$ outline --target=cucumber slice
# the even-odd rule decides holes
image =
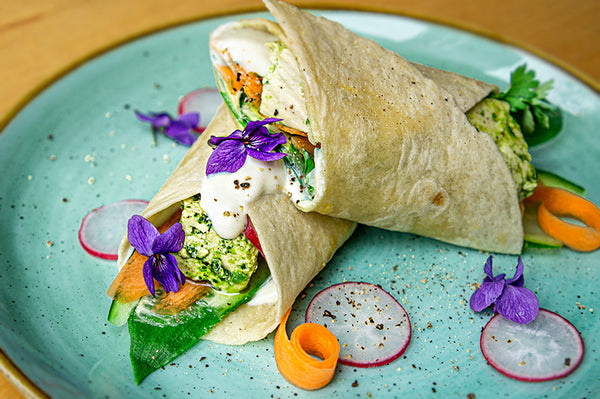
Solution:
[[[537,178],[544,186],[559,188],[561,188],[582,196],[584,196],[586,192],[585,188],[571,181],[552,172],[551,172],[536,168]]]
[[[113,300],[110,308],[107,320],[115,326],[119,326],[124,325],[127,321],[131,312],[135,307],[140,300],[134,300],[136,301],[122,303],[115,300]]]
[[[560,248],[563,244],[559,241],[548,235],[541,229],[537,221],[537,215],[538,207],[527,205],[526,204],[523,217],[524,237],[527,246],[539,248]]]

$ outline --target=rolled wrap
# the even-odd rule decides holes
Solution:
[[[254,226],[275,286],[278,298],[276,302],[253,306],[243,305],[224,319],[203,338],[217,342],[229,344],[240,344],[261,339],[275,329],[298,295],[305,287],[323,268],[337,250],[349,237],[356,227],[355,223],[314,213],[301,212],[295,208],[284,193],[265,195],[247,205],[248,214]],[[160,225],[179,209],[180,202],[199,193],[205,176],[206,163],[212,151],[207,142],[211,136],[227,136],[239,127],[224,106],[221,106],[207,128],[190,149],[172,174],[141,214],[156,226]],[[131,254],[132,248],[125,236],[119,248],[118,265],[120,269]]]
[[[478,132],[470,123],[464,113],[489,93],[493,86],[454,74],[410,63],[402,57],[370,40],[357,35],[335,22],[312,15],[286,3],[265,0],[266,5],[279,24],[274,27],[269,22],[251,21],[276,34],[295,57],[301,74],[309,121],[308,140],[321,149],[315,153],[315,198],[295,203],[304,212],[312,211],[387,229],[418,234],[462,246],[504,253],[520,253],[523,242],[523,230],[517,188],[499,150],[489,135]]]

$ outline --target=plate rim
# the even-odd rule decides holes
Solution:
[[[577,79],[582,84],[593,90],[596,94],[600,94],[600,82],[571,64],[536,47],[467,23],[454,21],[449,18],[438,17],[376,5],[343,5],[322,1],[314,3],[303,4],[300,8],[308,11],[338,11],[359,12],[394,16],[407,18],[422,22],[444,26],[487,39],[504,46],[510,46],[537,57]],[[36,98],[58,81],[85,64],[93,61],[114,50],[131,42],[183,26],[202,22],[211,19],[261,12],[268,12],[264,6],[247,5],[230,12],[216,12],[179,19],[165,24],[155,26],[123,37],[95,48],[82,57],[66,64],[56,72],[48,76],[28,91],[0,117],[0,136],[4,132],[10,123]],[[0,346],[0,371],[15,388],[27,398],[49,398],[50,396],[26,375],[14,361],[13,361]]]

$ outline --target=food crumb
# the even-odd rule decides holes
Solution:
[[[576,302],[576,306],[577,305],[579,309],[583,310],[587,307],[586,306],[578,302]]]
[[[50,158],[51,162],[52,161],[56,160],[56,156],[55,155],[51,155]]]
[[[125,178],[126,180],[131,181],[132,181],[132,179],[131,175],[126,175]]]
[[[355,382],[352,382],[351,386],[354,387],[358,387],[359,385],[358,381],[356,380],[353,381]]]
[[[166,164],[167,163],[169,162],[169,158],[168,154],[164,154],[163,156],[163,160]]]
[[[33,180],[33,176],[31,175],[29,175],[28,178],[29,181]]]
[[[51,241],[49,239],[46,243],[47,246],[50,247],[54,245],[55,244]]]
[[[95,178],[94,177],[90,177],[88,180],[88,184],[93,184],[95,182]]]

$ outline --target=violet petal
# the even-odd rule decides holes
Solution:
[[[244,130],[246,134],[246,135],[250,135],[254,133],[256,131],[266,131],[267,134],[269,134],[267,128],[264,126],[266,125],[277,122],[281,121],[283,119],[273,118],[266,118],[266,119],[254,121],[249,121],[246,126]]]
[[[182,122],[178,121],[174,121],[171,125],[166,128],[164,132],[165,135],[174,139],[178,142],[182,144],[187,146],[191,146],[194,142],[196,140],[196,136],[192,133],[190,131],[191,128]]]
[[[174,252],[179,252],[183,246],[185,238],[185,234],[182,227],[180,222],[174,224],[167,230],[165,232],[155,239],[153,244],[152,249],[155,254],[164,254]]]
[[[484,266],[484,272],[489,278],[493,280],[492,263],[492,256],[489,256],[486,261],[485,265]]]
[[[180,271],[178,268],[176,258],[170,254],[165,255],[160,255],[155,261],[153,267],[153,274],[155,279],[160,282],[166,292],[177,292],[179,289]]]
[[[520,256],[518,258],[518,263],[517,268],[515,272],[515,274],[512,279],[506,280],[507,284],[518,287],[522,287],[524,284],[524,279],[523,275],[524,265]]]
[[[154,254],[153,250],[153,242],[160,234],[154,225],[140,215],[133,215],[128,222],[128,231],[127,233],[130,244],[141,254],[145,256],[151,256]]]
[[[143,276],[145,284],[149,291],[152,296],[155,296],[155,291],[153,273],[154,263],[155,259],[154,256],[150,256],[145,262],[143,266]]]
[[[221,142],[212,152],[207,162],[206,171],[207,176],[214,173],[225,172],[233,173],[240,169],[245,163],[247,157],[246,148],[243,142],[236,140],[227,140]]]
[[[138,111],[134,111],[139,120],[146,122],[150,122],[154,128],[158,128],[165,127],[169,126],[172,120],[169,114],[165,113],[160,113],[156,114],[154,113],[150,113],[147,115],[143,114]]]
[[[502,281],[492,282],[484,282],[472,295],[470,299],[470,306],[473,310],[477,312],[481,311],[494,303],[503,293],[505,283],[502,279]]]
[[[539,304],[537,298],[533,292],[526,288],[522,287],[517,287],[507,284],[501,296],[496,302],[496,310],[505,318],[514,322],[522,324],[527,324],[535,319],[539,310]]]
[[[272,152],[267,152],[259,151],[249,148],[247,148],[247,154],[252,157],[258,160],[263,161],[274,161],[279,160],[286,156],[286,154],[284,153]]]
[[[267,134],[259,134],[253,133],[247,137],[248,144],[248,148],[252,148],[261,151],[266,152],[271,151],[279,145],[285,143],[286,141],[285,135],[282,133],[272,135],[267,132]]]
[[[240,130],[236,130],[228,136],[211,136],[209,143],[212,145],[218,145],[222,142],[226,140],[236,140],[243,141],[242,134],[244,133]]]
[[[200,117],[199,113],[195,112],[190,112],[192,113],[187,113],[180,115],[177,117],[177,121],[182,123],[189,127],[191,129],[196,128],[198,125],[200,121]]]

